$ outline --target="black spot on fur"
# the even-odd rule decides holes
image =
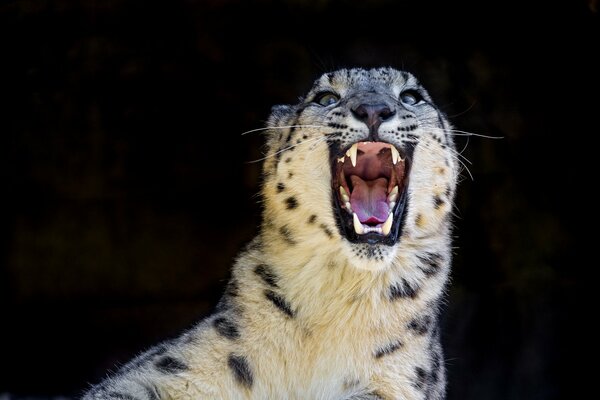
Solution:
[[[425,398],[429,398],[430,393],[432,389],[432,385],[436,383],[438,379],[437,373],[435,373],[432,371],[428,371],[418,366],[415,370],[416,378],[414,384],[415,387],[425,392]]]
[[[248,251],[258,250],[262,250],[263,244],[261,239],[259,238],[261,237],[258,237],[248,243],[245,248]]]
[[[384,356],[392,353],[402,347],[402,343],[400,341],[396,341],[389,344],[384,347],[377,350],[374,354],[375,358],[380,358]]]
[[[333,234],[331,230],[324,224],[319,224],[320,227],[329,238],[333,238]]]
[[[328,123],[328,126],[335,129],[347,129],[348,127],[347,125],[343,124],[342,124],[331,122],[332,123]]]
[[[107,393],[108,399],[123,400],[139,400],[137,397],[127,394],[119,392],[113,392],[115,391]]]
[[[438,209],[445,203],[443,199],[439,196],[434,196],[433,200],[434,202],[434,208],[437,209]]]
[[[167,346],[163,344],[159,345],[159,346],[152,348],[145,353],[142,354],[137,358],[133,360],[128,364],[126,366],[127,369],[137,369],[150,362],[154,358],[163,354],[167,351]]]
[[[255,267],[254,272],[267,284],[272,287],[278,287],[277,283],[279,279],[268,266],[263,264],[260,264]]]
[[[237,382],[243,386],[250,388],[253,384],[253,373],[248,363],[247,359],[243,356],[236,355],[232,353],[228,358],[228,365],[232,372]]]
[[[418,266],[420,270],[424,272],[427,276],[431,276],[437,274],[441,268],[442,260],[443,260],[441,255],[437,253],[426,253],[422,256],[417,256],[421,264]]]
[[[352,388],[356,387],[360,385],[360,380],[351,378],[346,378],[343,383],[344,390],[348,390]]]
[[[292,235],[288,227],[286,226],[282,226],[279,231],[282,236],[283,240],[287,243],[291,245],[295,245],[296,243],[296,241],[294,240]]]
[[[286,208],[290,210],[298,207],[298,202],[295,197],[291,196],[293,197],[289,197],[285,200],[286,206]]]
[[[417,367],[415,370],[416,375],[415,386],[419,389],[424,390],[428,384],[429,379],[429,375],[427,371],[421,367]]]
[[[283,183],[279,182],[276,187],[277,192],[280,193],[285,190],[285,185]]]
[[[176,374],[185,371],[189,369],[187,365],[182,361],[170,356],[165,356],[158,359],[155,363],[155,367],[161,372],[165,374]]]
[[[427,315],[414,319],[410,321],[407,327],[412,331],[419,335],[423,335],[427,333],[432,322],[432,316]]]
[[[418,227],[419,226],[423,223],[423,218],[422,213],[421,215],[420,213],[416,215],[415,219],[415,223]]]
[[[224,317],[218,317],[213,321],[213,325],[218,333],[222,336],[228,339],[233,340],[238,339],[240,336],[239,330],[235,323],[229,319]]]
[[[413,298],[417,295],[418,287],[414,287],[410,285],[406,279],[402,279],[401,282],[391,286],[389,290],[389,296],[390,300],[395,300],[399,298]]]
[[[285,159],[284,162],[286,163],[290,163],[292,159],[290,158],[292,157],[289,157]],[[292,149],[294,148],[290,148],[290,149],[287,150],[289,151],[294,150]]]
[[[309,224],[313,224],[316,220],[317,216],[314,214],[309,217],[308,222]]]
[[[294,319],[295,313],[292,309],[290,304],[281,296],[271,290],[264,290],[265,297],[269,300],[286,315]]]
[[[432,368],[430,374],[430,378],[433,384],[438,382],[440,378],[441,362],[441,355],[439,351],[434,351],[433,354],[432,364]]]
[[[362,253],[365,257],[370,259],[374,258],[378,255],[380,255],[379,250],[376,246],[368,246],[364,247],[363,245],[362,250],[363,250]]]
[[[239,294],[239,287],[236,281],[231,280],[227,285],[224,293],[216,307],[216,312],[223,312],[235,307],[236,298]]]
[[[291,179],[293,177],[293,173],[291,172],[289,172],[288,175],[288,179]]]
[[[225,294],[226,294],[233,297],[237,297],[239,294],[239,287],[238,283],[234,280],[230,280],[227,285],[225,290]]]
[[[160,398],[156,388],[153,386],[144,386],[148,400],[159,400]]]

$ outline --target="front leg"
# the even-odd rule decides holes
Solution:
[[[168,393],[167,388],[178,386],[176,381],[184,379],[182,375],[190,368],[174,351],[175,347],[167,343],[152,348],[123,366],[117,373],[94,387],[84,395],[83,400],[155,400],[173,397]]]
[[[231,367],[231,343],[224,335],[223,330],[219,324],[224,314],[214,316],[177,339],[152,348],[123,366],[119,371],[98,385],[91,388],[84,396],[82,400],[112,400],[215,399],[222,398],[233,399],[245,397],[244,386],[238,384],[239,379]]]
[[[371,395],[379,397],[365,397],[365,399],[400,400],[445,400],[445,392],[446,380],[441,347],[435,339],[421,356],[408,359],[402,357],[402,353],[392,356],[381,365],[381,369],[372,379],[372,387],[376,388]]]

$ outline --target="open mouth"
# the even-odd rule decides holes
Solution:
[[[342,232],[349,241],[356,243],[381,243],[391,245],[395,244],[400,236],[403,222],[410,162],[407,155],[389,143],[379,142],[360,142],[354,144],[344,152],[337,155],[333,161],[332,180],[335,213]]]

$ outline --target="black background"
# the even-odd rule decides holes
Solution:
[[[596,228],[597,197],[589,193],[596,179],[594,140],[598,133],[599,20],[597,0],[529,3],[513,1],[448,2],[414,1],[132,1],[18,1],[0,4],[2,181],[0,295],[0,393],[46,396],[75,395],[143,348],[182,331],[211,310],[218,298],[234,255],[255,234],[260,212],[258,194],[260,164],[249,162],[262,156],[262,134],[240,134],[263,125],[273,104],[295,102],[322,72],[348,66],[393,66],[415,72],[458,129],[502,138],[456,137],[474,180],[464,171],[456,203],[455,259],[443,327],[450,399],[542,399],[579,398],[591,384],[587,377],[593,368],[581,363],[591,358],[590,306],[593,294],[585,283],[592,283],[594,236],[578,232]]]

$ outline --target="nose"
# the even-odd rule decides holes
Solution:
[[[395,111],[391,110],[389,106],[385,104],[361,104],[352,109],[353,116],[364,123],[369,127],[371,134],[377,134],[378,129],[382,122],[388,120],[394,116]]]

